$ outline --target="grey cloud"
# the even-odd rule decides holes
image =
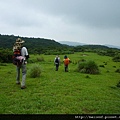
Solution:
[[[24,5],[19,3],[21,2],[18,0],[17,4],[15,3],[14,3],[15,1],[14,0],[12,1],[14,2],[10,4],[9,2],[8,2],[3,1],[5,2],[1,3],[0,9],[0,13],[1,15],[0,20],[1,24],[7,24],[11,26],[21,27],[25,27],[38,26],[42,26],[42,22],[45,20],[41,19],[41,17],[32,10],[22,6]]]
[[[24,1],[28,4],[29,8],[30,6],[45,13],[46,14],[51,14],[57,16],[63,16],[65,20],[65,21],[69,22],[73,22],[76,24],[81,24],[86,25],[91,27],[106,28],[120,28],[120,21],[119,23],[120,17],[120,12],[119,8],[120,4],[120,0],[84,0],[49,0],[41,0],[35,1],[29,0],[29,3],[26,2],[28,1]]]
[[[17,8],[16,8],[15,4],[12,4],[12,6],[9,6],[9,9],[6,9],[6,17],[10,17],[11,15],[11,19],[8,21],[10,22],[17,25],[25,25],[27,26],[41,24],[42,22],[41,17],[41,13],[43,13],[47,16],[48,15],[54,16],[61,17],[63,18],[64,22],[68,22],[68,23],[81,25],[81,24],[86,26],[93,27],[108,29],[113,29],[120,28],[120,12],[119,8],[120,4],[120,0],[77,0],[33,0],[19,0]],[[7,18],[4,19],[7,20]]]

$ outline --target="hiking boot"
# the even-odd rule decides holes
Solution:
[[[26,87],[27,86],[22,86],[21,89],[25,89]]]

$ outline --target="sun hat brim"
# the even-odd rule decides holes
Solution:
[[[15,43],[24,43],[26,41],[21,40],[23,41],[17,42]]]
[[[16,41],[16,43],[24,43],[25,41],[20,38],[17,38]]]

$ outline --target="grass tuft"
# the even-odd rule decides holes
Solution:
[[[39,64],[33,64],[30,69],[29,72],[29,76],[32,78],[40,77],[42,71],[41,70],[41,66],[40,68]]]

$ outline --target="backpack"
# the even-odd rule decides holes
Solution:
[[[59,63],[59,61],[57,57],[55,60],[55,63]]]
[[[67,57],[65,60],[64,58],[64,64],[67,65],[68,65],[70,61],[69,60]]]
[[[13,53],[13,58],[12,56],[13,60],[13,64],[17,66],[21,66],[23,62],[24,58],[25,57],[21,56],[21,49],[15,49]]]

